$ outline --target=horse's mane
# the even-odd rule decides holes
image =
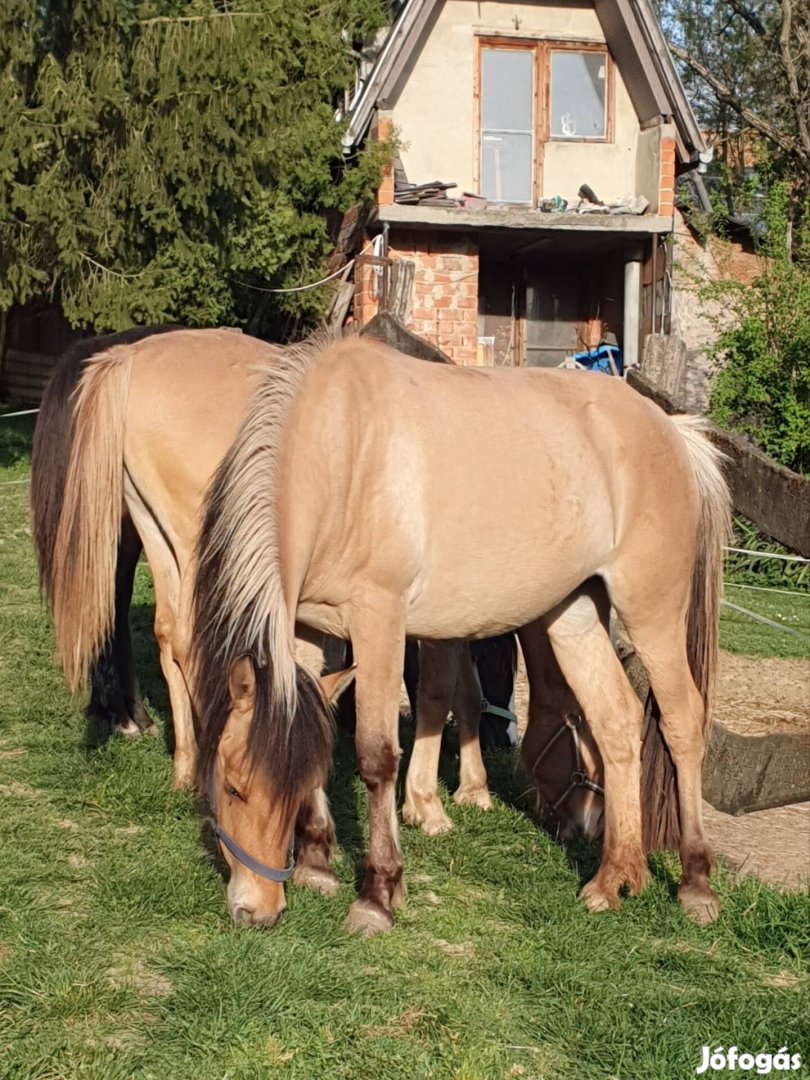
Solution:
[[[199,782],[205,786],[230,708],[228,676],[232,664],[242,656],[251,656],[256,674],[257,696],[247,749],[254,765],[264,769],[278,796],[290,801],[314,775],[326,772],[331,759],[332,719],[315,680],[294,661],[292,628],[287,613],[280,569],[277,505],[280,455],[289,410],[308,373],[329,349],[333,339],[321,333],[300,344],[283,347],[261,377],[233,443],[217,471],[206,496],[197,550],[197,571],[193,604],[195,689],[201,724]]]

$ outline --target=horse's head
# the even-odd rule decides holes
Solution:
[[[259,715],[268,708],[263,684],[250,657],[242,657],[231,665],[228,677],[230,708],[212,760],[207,780],[209,800],[220,850],[231,871],[227,892],[230,914],[238,924],[269,927],[277,921],[285,908],[284,883],[291,875],[293,834],[299,808],[314,789],[325,782],[331,758],[331,740],[320,737],[310,747],[301,744],[301,732],[292,724],[279,745],[257,745],[256,731]],[[320,678],[320,691],[313,686],[331,705],[353,678],[353,670]],[[263,755],[289,754],[283,792],[273,780],[274,770],[263,767]],[[306,703],[299,701],[299,709],[306,709]]]
[[[569,700],[563,700],[554,695],[542,701],[531,701],[529,723],[521,745],[521,761],[534,786],[539,810],[549,810],[559,822],[562,837],[569,837],[579,833],[589,838],[600,836],[604,827],[603,763],[595,741],[574,697],[565,686]]]

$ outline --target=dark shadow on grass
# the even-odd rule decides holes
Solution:
[[[567,861],[583,885],[594,876],[601,859],[601,841],[587,839],[581,836],[565,838],[560,835],[558,823],[551,814],[539,816],[533,811],[531,782],[518,766],[515,750],[491,750],[483,754],[491,794],[526,816],[559,847],[564,851]],[[458,732],[454,725],[448,725],[444,732],[439,771],[440,779],[451,793],[459,783],[459,747]]]
[[[160,665],[158,648],[154,633],[154,607],[150,604],[136,604],[131,608],[130,619],[135,669],[142,695],[164,719],[163,732],[164,743],[168,752],[171,756],[174,751],[174,735],[168,691]]]
[[[0,414],[0,467],[8,467],[30,459],[35,417],[31,416],[8,419],[4,419]]]

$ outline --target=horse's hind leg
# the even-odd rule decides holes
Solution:
[[[115,660],[127,711],[141,732],[154,731],[154,724],[144,708],[135,668],[131,637],[130,612],[135,573],[142,548],[141,542],[129,516],[125,514],[119,546],[116,579],[115,640],[116,647]]]
[[[634,645],[643,663],[660,710],[660,727],[676,769],[680,830],[679,850],[682,866],[679,899],[685,914],[697,922],[708,923],[717,918],[720,908],[719,900],[708,884],[713,862],[711,852],[705,838],[702,808],[702,764],[705,750],[703,701],[691,675],[687,660],[686,627],[683,608],[674,610],[663,601],[660,592],[656,595],[657,611],[643,620],[631,617],[627,609],[619,611]]]
[[[145,711],[139,690],[133,659],[129,616],[135,572],[142,545],[129,517],[126,513],[123,518],[116,565],[115,608],[113,633],[91,671],[91,695],[87,710],[88,723],[102,726],[105,733],[115,732],[131,737],[155,729],[151,719]]]
[[[458,674],[452,706],[459,732],[460,754],[460,784],[453,797],[456,805],[472,805],[484,810],[491,810],[492,804],[487,783],[487,776],[481,752],[479,733],[481,714],[481,690],[472,660],[469,645],[464,643],[458,657]]]
[[[453,829],[453,824],[443,808],[438,793],[438,773],[442,736],[458,679],[461,651],[468,649],[464,642],[437,642],[425,641],[419,645],[419,677],[417,695],[415,742],[405,781],[405,799],[402,810],[403,821],[411,826],[419,825],[427,835],[438,835]]]
[[[641,752],[642,707],[627,679],[609,638],[607,600],[602,588],[586,587],[551,613],[544,621],[559,667],[586,715],[604,763],[605,811],[605,833],[601,865],[595,877],[582,888],[581,897],[592,912],[619,907],[619,893],[626,884],[634,895],[646,884],[647,866],[642,841],[640,756]]]

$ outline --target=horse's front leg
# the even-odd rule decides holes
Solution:
[[[330,865],[335,841],[335,830],[325,790],[320,786],[311,792],[300,808],[296,822],[297,859],[293,879],[295,884],[310,888],[327,897],[335,897],[339,888],[339,879]]]
[[[350,910],[346,924],[348,930],[370,935],[389,930],[393,924],[393,911],[404,896],[403,868],[398,831],[395,790],[400,752],[398,737],[399,702],[405,640],[404,609],[398,596],[365,596],[363,609],[352,612],[350,628],[356,666],[356,702],[357,722],[355,739],[358,769],[368,789],[369,847],[365,878],[360,894]]]
[[[427,835],[438,835],[452,829],[453,823],[444,810],[438,794],[438,773],[442,736],[458,679],[460,651],[468,649],[464,642],[434,642],[426,641],[421,643],[419,653],[419,676],[417,697],[415,742],[405,782],[405,799],[402,810],[403,821],[412,826],[420,825]]]

